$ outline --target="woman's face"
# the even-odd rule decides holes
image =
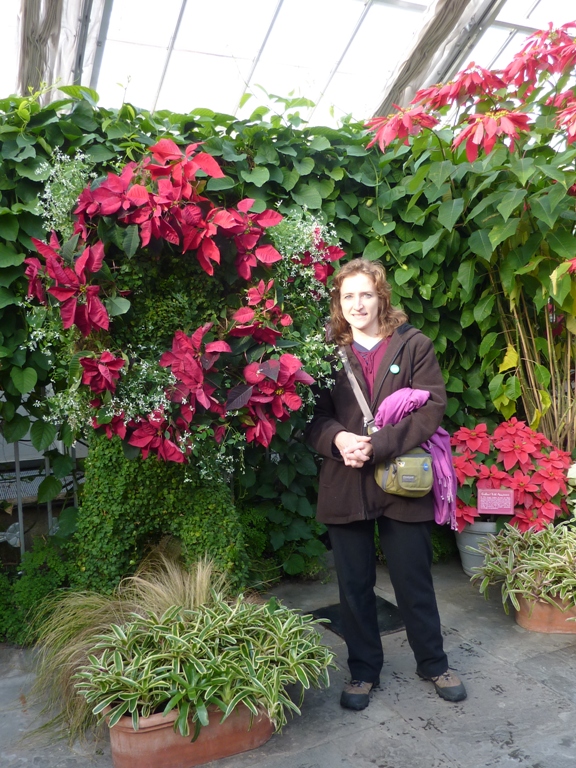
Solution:
[[[379,336],[379,322],[378,318],[379,308],[379,299],[374,282],[367,274],[359,273],[344,278],[340,290],[340,300],[342,312],[345,319],[351,326],[353,337],[356,338],[356,332],[370,336]]]

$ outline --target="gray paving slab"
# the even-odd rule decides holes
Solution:
[[[404,631],[382,636],[385,658],[381,687],[374,693],[369,708],[357,714],[339,707],[340,688],[347,678],[346,649],[343,640],[326,628],[323,634],[335,653],[338,668],[331,673],[331,688],[307,692],[300,717],[293,717],[285,728],[259,749],[209,764],[209,768],[424,768],[576,768],[576,635],[544,635],[525,631],[504,613],[497,593],[487,603],[463,573],[457,561],[433,568],[446,648],[452,666],[458,669],[468,689],[468,700],[454,705],[439,700],[431,684],[416,677],[414,661]],[[28,699],[33,676],[30,651],[0,645],[0,768],[112,768],[108,739],[71,746],[28,738],[31,731],[39,724],[37,708]],[[285,604],[306,611],[337,602],[337,588],[333,574],[324,582],[285,582],[272,590]],[[377,593],[393,602],[394,596],[385,567],[378,570]]]

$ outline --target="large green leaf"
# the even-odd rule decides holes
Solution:
[[[233,188],[237,184],[232,178],[228,176],[222,177],[209,179],[206,185],[206,190],[211,191],[217,191],[229,189]]]
[[[473,311],[476,322],[480,324],[489,317],[492,313],[495,300],[495,294],[488,294],[481,298],[476,304]]]
[[[310,174],[314,168],[315,164],[314,160],[310,157],[305,157],[301,160],[295,159],[294,162],[294,166],[298,173],[302,176]]]
[[[443,202],[438,209],[438,219],[443,226],[449,231],[452,231],[456,222],[461,215],[464,208],[464,201],[463,197]]]
[[[56,437],[57,431],[54,425],[40,419],[32,423],[30,434],[33,447],[40,453],[44,452],[54,441]]]
[[[13,241],[17,240],[19,230],[19,226],[17,218],[13,213],[7,213],[0,216],[0,237],[8,241]]]
[[[140,245],[139,228],[136,224],[127,226],[122,239],[122,248],[125,254],[130,258],[134,256]]]
[[[466,294],[470,293],[474,285],[475,275],[475,264],[474,260],[462,261],[458,270],[458,280]]]
[[[512,155],[510,161],[510,167],[512,171],[517,177],[522,185],[525,185],[527,182],[536,171],[536,167],[532,158],[518,158],[514,155]]]
[[[366,246],[362,255],[366,259],[370,261],[376,261],[384,254],[386,250],[386,246],[379,241],[375,240],[370,240]]]
[[[494,251],[498,245],[516,233],[520,220],[517,218],[513,218],[502,224],[498,224],[492,228],[489,234],[490,243]]]
[[[520,205],[527,193],[525,189],[517,189],[506,194],[499,205],[497,205],[497,209],[501,214],[505,221],[507,221],[513,211]]]
[[[4,287],[0,287],[0,308],[3,308],[7,306],[16,304],[18,303],[18,299],[11,291]]]
[[[13,367],[10,371],[10,376],[17,390],[22,394],[26,394],[32,391],[36,385],[38,376],[36,370],[32,368],[27,368],[23,369],[19,367]]]
[[[531,210],[535,217],[542,221],[552,229],[555,224],[559,214],[558,210],[552,210],[551,203],[548,195],[545,195],[539,198],[530,197],[530,204]]]
[[[452,162],[447,160],[439,162],[435,162],[430,165],[427,175],[428,178],[438,189],[450,175],[455,167]]]
[[[131,303],[129,300],[119,296],[115,296],[107,299],[105,303],[107,309],[110,316],[116,316],[124,314],[130,309]]]
[[[3,425],[3,433],[5,438],[8,443],[12,443],[22,439],[27,435],[30,427],[30,419],[26,416],[16,413],[10,421],[5,421]]]
[[[488,263],[490,263],[494,250],[490,238],[490,234],[488,230],[483,229],[474,231],[468,240],[468,244],[472,252]]]
[[[463,399],[466,404],[471,407],[477,409],[481,409],[485,408],[486,404],[485,398],[480,391],[481,390],[469,388],[464,390],[462,394]]]
[[[0,267],[3,268],[13,266],[18,266],[22,264],[25,258],[25,253],[17,253],[12,247],[0,242]],[[0,221],[3,219],[0,216]]]
[[[257,187],[261,187],[270,179],[270,173],[266,167],[258,166],[250,171],[242,170],[240,172],[241,177],[247,182],[253,184]]]
[[[565,259],[570,259],[576,257],[576,236],[565,230],[557,230],[547,234],[546,241],[551,249],[560,256]]]
[[[293,199],[300,205],[312,210],[320,209],[322,206],[322,197],[316,188],[308,184],[299,184],[291,193]]]
[[[62,483],[52,475],[48,475],[40,484],[38,488],[38,503],[45,503],[54,499],[62,492]]]

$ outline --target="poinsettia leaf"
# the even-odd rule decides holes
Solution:
[[[255,315],[254,310],[249,307],[242,307],[234,313],[233,318],[236,322],[243,324],[251,322]]]
[[[163,163],[167,160],[178,160],[182,159],[183,155],[182,151],[174,141],[165,138],[162,139],[150,148],[150,152],[157,161]]]
[[[216,342],[211,342],[206,345],[205,349],[207,353],[220,352],[231,352],[230,346],[227,342],[223,341],[214,341]]]
[[[253,389],[252,385],[240,384],[233,388],[228,392],[228,396],[226,404],[226,409],[228,412],[238,410],[246,406],[249,401],[252,394]]]
[[[267,244],[259,247],[256,249],[255,254],[256,258],[261,262],[265,264],[271,264],[276,262],[282,260],[282,255],[271,245]]]
[[[224,174],[216,160],[210,155],[206,153],[199,153],[192,158],[193,162],[197,164],[201,170],[205,172],[208,175],[214,178],[223,178],[225,174]]]
[[[259,366],[259,372],[276,382],[278,379],[280,371],[280,361],[275,359],[271,359],[266,361]]]

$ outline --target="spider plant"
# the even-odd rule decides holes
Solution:
[[[480,582],[480,592],[487,597],[489,585],[500,585],[502,601],[507,613],[509,600],[516,610],[520,609],[519,596],[533,603],[539,600],[554,603],[554,598],[560,598],[569,607],[576,605],[576,528],[572,520],[555,525],[551,524],[540,530],[522,531],[508,523],[496,536],[490,537],[477,547],[485,556],[484,563],[473,577],[472,582]]]
[[[194,739],[209,721],[209,706],[214,704],[222,713],[222,720],[226,719],[238,705],[245,705],[255,717],[264,711],[279,731],[286,722],[286,711],[300,713],[299,707],[286,692],[287,685],[300,684],[302,701],[305,689],[329,685],[328,668],[333,665],[333,654],[322,642],[317,620],[280,605],[274,598],[262,605],[247,601],[241,596],[231,602],[216,596],[211,603],[189,610],[176,606],[170,607],[159,620],[153,613],[145,617],[134,615],[123,625],[113,625],[97,639],[87,661],[75,676],[75,685],[101,721],[106,718],[111,728],[124,715],[131,715],[134,729],[138,729],[140,718],[159,712],[166,714],[175,708],[178,714],[173,728],[188,737],[191,723],[194,727]]]

